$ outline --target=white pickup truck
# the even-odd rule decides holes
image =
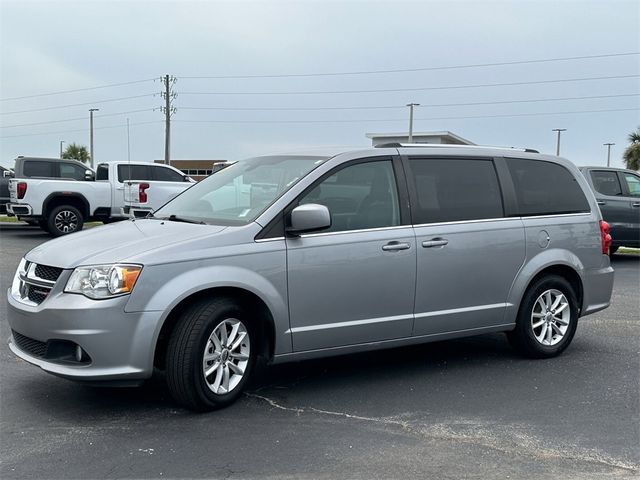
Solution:
[[[37,221],[40,227],[54,236],[59,236],[81,230],[85,221],[102,221],[106,223],[141,215],[152,212],[195,183],[191,178],[175,168],[168,165],[145,162],[114,162],[98,164],[94,181],[83,181],[43,178],[21,178],[11,179],[9,183],[10,202],[7,206],[7,212],[27,221]]]

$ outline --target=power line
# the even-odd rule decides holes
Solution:
[[[302,73],[286,74],[266,74],[232,75],[194,76],[182,76],[181,79],[238,79],[261,78],[277,78],[302,77],[356,75],[381,74],[444,70],[485,67],[505,66],[510,65],[529,64],[576,60],[604,58],[611,57],[619,57],[635,55],[639,55],[640,52],[628,52],[624,53],[618,53],[594,55],[549,58],[545,59],[522,60],[474,64],[445,66],[426,67],[399,69],[373,70],[365,71],[329,72]]]
[[[134,99],[152,96],[154,96],[157,94],[151,93],[152,94],[147,94],[124,97],[109,99],[95,101],[91,102],[71,104],[53,106],[34,109],[16,111],[4,112],[0,112],[0,115],[5,115],[27,113],[36,112],[81,106],[85,106],[103,103],[113,102],[125,100]]]
[[[123,86],[142,83],[155,80],[155,78],[147,78],[149,79],[144,79],[126,82],[116,83],[84,88],[75,89],[51,92],[38,94],[4,98],[0,99],[0,101],[7,101],[24,99],[63,94],[94,90],[114,87]]]
[[[87,132],[89,131],[88,127],[83,129],[78,129],[58,131],[39,133],[33,133],[23,134],[4,136],[0,137],[2,139],[24,137],[37,136],[54,135],[70,133],[79,132]],[[126,128],[126,123],[124,124],[112,125],[108,126],[94,127],[94,130],[110,129],[123,127]],[[151,124],[160,123],[165,123],[159,119],[154,121],[150,121],[134,123],[130,123],[130,126],[135,126]]]
[[[335,107],[187,107],[180,107],[181,110],[207,110],[230,111],[303,111],[348,110],[363,110],[386,109],[404,109],[406,105],[395,105],[391,106],[357,106]],[[503,101],[481,102],[453,103],[431,104],[422,104],[418,106],[422,108],[461,106],[473,106],[518,103],[527,103],[574,100],[597,99],[640,96],[640,93],[631,93],[629,94],[622,94],[572,97],[562,97],[543,99],[511,100]]]
[[[356,123],[379,122],[405,122],[406,118],[396,118],[392,119],[359,119],[347,120],[343,119],[331,120],[176,120],[176,122],[185,123],[213,123],[217,124],[221,123],[232,124],[262,124],[283,123],[287,124],[294,123]],[[473,119],[512,117],[537,116],[569,114],[597,113],[610,112],[635,111],[639,111],[640,108],[625,108],[623,109],[606,109],[594,110],[572,111],[548,112],[541,112],[517,114],[508,114],[488,115],[466,116],[433,117],[425,118],[416,118],[416,120],[428,121],[433,120]]]
[[[325,94],[338,94],[371,93],[402,92],[410,91],[443,90],[489,87],[510,86],[540,84],[561,83],[583,81],[634,78],[640,77],[637,73],[632,75],[605,76],[597,77],[588,77],[564,79],[515,82],[450,86],[421,87],[413,88],[391,89],[351,90],[340,90],[284,92],[181,92],[181,95],[302,95]]]
[[[86,116],[82,116],[84,117],[79,117],[64,119],[47,121],[30,123],[13,125],[4,126],[0,126],[0,128],[12,128],[28,126],[45,125],[45,124],[60,123],[75,121],[80,120],[86,120]],[[138,109],[140,110],[135,110],[123,112],[112,113],[97,115],[93,117],[98,118],[113,116],[135,113],[152,111],[155,109]]]

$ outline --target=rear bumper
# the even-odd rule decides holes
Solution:
[[[584,291],[583,308],[581,312],[581,316],[588,315],[597,312],[606,308],[610,305],[614,280],[614,271],[610,264],[609,256],[603,255],[603,266],[600,268],[586,270],[583,279],[583,287]]]
[[[8,203],[10,204],[6,204],[7,212],[14,215],[27,216],[32,216],[33,210],[31,206],[27,204],[14,204]]]

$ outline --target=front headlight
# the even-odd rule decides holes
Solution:
[[[74,270],[70,277],[64,290],[67,293],[79,293],[93,299],[104,299],[129,294],[132,290],[142,269],[141,265],[118,264],[113,265],[101,265],[78,267]]]

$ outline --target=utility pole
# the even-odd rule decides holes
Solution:
[[[611,146],[615,145],[615,143],[605,143],[602,145],[607,146],[607,167],[611,166],[610,165],[610,158]]]
[[[91,108],[90,110],[89,108],[90,118],[90,165],[93,169],[94,165],[94,137],[93,128],[94,130],[93,123],[93,112],[98,111],[100,110],[96,108]]]
[[[60,143],[60,147],[59,149],[60,155],[59,153],[59,158],[62,159],[63,151],[63,144],[66,141],[62,140],[58,143]]]
[[[551,131],[557,132],[557,137],[556,152],[556,156],[559,156],[560,154],[560,142],[561,132],[566,131],[566,129],[562,129],[558,128],[559,129],[554,129]]]
[[[130,135],[129,122],[129,118],[127,118],[127,156],[128,162],[130,165]]]
[[[409,124],[409,126],[408,143],[413,143],[413,118],[414,106],[418,106],[421,104],[417,103],[408,103],[410,104],[406,104],[406,106],[410,107]]]
[[[177,94],[172,89],[173,84],[176,82],[176,78],[170,75],[166,75],[160,79],[164,84],[164,91],[160,93],[166,104],[159,109],[165,114],[165,164],[170,164],[170,122],[171,116],[177,111],[172,105],[172,101],[176,98]]]

